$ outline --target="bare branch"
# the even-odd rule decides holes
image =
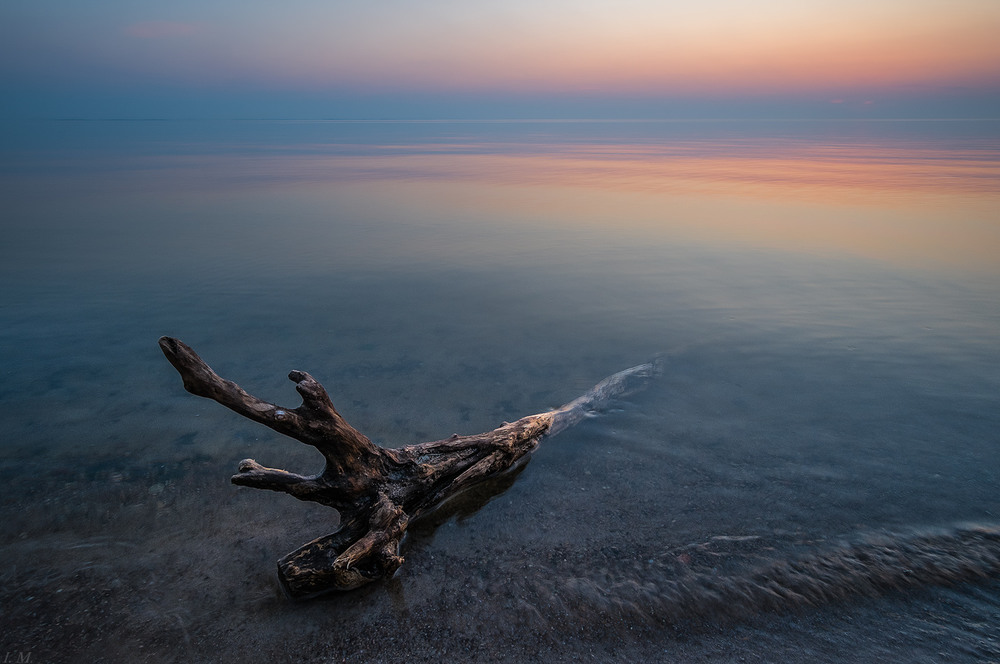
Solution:
[[[276,431],[319,449],[333,469],[348,472],[355,469],[355,461],[370,462],[372,457],[378,457],[378,449],[370,440],[347,423],[336,411],[324,388],[306,372],[292,371],[289,375],[303,398],[303,404],[295,409],[279,406],[250,395],[235,383],[219,376],[188,346],[177,339],[162,336],[158,342],[164,354],[181,376],[185,389],[193,394],[212,399],[243,416],[269,427]]]
[[[429,512],[449,498],[478,483],[515,467],[538,446],[540,439],[575,424],[613,398],[632,390],[658,373],[658,364],[642,364],[609,377],[579,398],[558,409],[526,417],[487,432],[391,449],[380,448],[342,419],[322,385],[306,372],[292,371],[289,376],[302,398],[302,405],[294,409],[283,408],[250,395],[234,382],[219,377],[192,349],[176,339],[164,337],[158,342],[165,355],[181,376],[187,391],[216,401],[242,415],[318,449],[326,459],[326,466],[319,476],[306,476],[266,467],[248,458],[241,462],[232,480],[235,484],[282,492],[336,508],[341,514],[341,527],[334,533],[316,539],[278,561],[279,576],[291,597],[305,597],[333,590],[349,590],[393,574],[404,561],[397,550],[409,522]]]
[[[232,476],[231,480],[233,484],[288,493],[302,499],[309,499],[308,496],[315,494],[323,489],[323,485],[314,477],[304,476],[282,470],[265,467],[250,458],[239,462],[238,473]]]

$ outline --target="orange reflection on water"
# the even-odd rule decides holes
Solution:
[[[1000,159],[989,151],[843,146],[760,146],[735,144],[661,147],[628,145],[525,147],[514,151],[508,144],[490,154],[489,146],[458,153],[414,154],[356,157],[326,165],[348,179],[377,180],[383,198],[394,191],[407,198],[407,205],[423,207],[423,214],[444,218],[487,219],[492,223],[556,224],[583,230],[646,234],[662,239],[818,253],[849,253],[888,262],[1000,272]]]
[[[698,190],[747,185],[749,195],[821,199],[826,191],[839,201],[845,193],[852,197],[876,200],[886,192],[926,192],[930,189],[944,193],[978,194],[987,193],[1000,194],[1000,150],[952,150],[855,146],[770,146],[765,149],[751,143],[713,144],[709,147],[700,144],[663,147],[627,145],[588,146],[556,145],[542,151],[537,145],[511,146],[462,146],[460,151],[441,146],[441,154],[427,154],[427,146],[420,146],[421,154],[407,155],[404,147],[391,148],[391,157],[352,158],[350,167],[369,174],[388,170],[402,176],[488,179],[497,184],[553,184],[639,191]]]
[[[369,146],[353,154],[337,154],[348,149],[328,144],[290,155],[277,148],[272,154],[242,158],[224,155],[171,158],[173,176],[166,179],[162,157],[150,171],[133,170],[140,184],[202,190],[212,197],[239,187],[241,196],[275,187],[314,201],[317,207],[332,210],[374,211],[379,218],[405,224],[416,218],[466,226],[477,223],[511,228],[544,226],[595,234],[630,235],[653,242],[691,242],[736,248],[766,248],[816,254],[846,254],[913,266],[1000,273],[1000,146],[971,144],[961,149],[904,142],[829,144],[769,139],[724,142],[715,140],[653,144],[509,143],[420,144],[413,146]],[[120,189],[126,175],[114,180]]]

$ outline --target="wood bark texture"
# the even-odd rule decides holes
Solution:
[[[557,409],[528,416],[483,433],[460,436],[397,448],[380,448],[342,418],[322,385],[306,372],[292,371],[289,375],[303,401],[297,408],[286,408],[254,397],[235,383],[219,376],[188,346],[176,338],[161,337],[159,347],[182,378],[187,392],[214,400],[245,417],[315,448],[325,457],[325,468],[318,475],[306,476],[263,466],[250,458],[240,462],[233,484],[284,492],[302,500],[314,501],[334,508],[340,513],[340,527],[336,532],[317,538],[278,560],[279,577],[287,593],[294,598],[305,598],[328,592],[350,590],[393,575],[404,560],[399,554],[400,543],[410,521],[429,513],[442,502],[481,481],[510,469],[536,448],[543,435],[552,435],[582,420],[615,397],[634,390],[660,371],[657,363],[642,364],[609,376],[582,396]]]

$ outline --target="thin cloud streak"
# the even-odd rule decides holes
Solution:
[[[143,38],[156,39],[188,36],[203,31],[204,27],[201,23],[189,23],[165,21],[146,21],[132,24],[125,27],[124,31],[128,36]]]

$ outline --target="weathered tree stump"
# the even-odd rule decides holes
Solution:
[[[403,562],[398,547],[409,523],[475,483],[508,470],[536,448],[542,435],[552,435],[578,422],[612,398],[633,389],[658,372],[656,363],[641,364],[606,378],[581,397],[557,409],[519,419],[487,432],[396,448],[380,448],[342,419],[323,386],[307,373],[293,370],[289,375],[303,401],[297,408],[284,408],[252,396],[235,383],[219,376],[189,347],[175,338],[163,337],[158,342],[167,359],[181,375],[185,389],[195,395],[209,398],[252,420],[316,448],[324,457],[327,465],[319,475],[305,476],[262,466],[250,458],[240,462],[233,484],[285,492],[299,499],[313,501],[335,508],[340,514],[340,529],[310,542],[278,560],[279,577],[289,595],[298,599],[336,590],[350,590],[392,575]]]

